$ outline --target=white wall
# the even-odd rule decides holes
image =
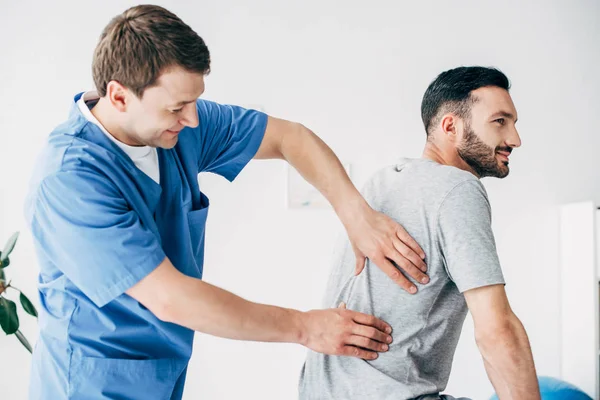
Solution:
[[[372,172],[402,155],[418,156],[425,140],[418,109],[424,89],[439,72],[458,65],[493,65],[502,69],[513,82],[512,94],[519,113],[523,148],[514,152],[511,176],[503,181],[484,180],[492,202],[498,248],[508,283],[507,289],[513,306],[528,330],[539,374],[560,374],[557,257],[557,204],[584,199],[600,200],[600,183],[597,156],[600,141],[595,120],[600,107],[598,67],[600,63],[600,3],[593,1],[498,2],[316,1],[211,1],[197,2],[161,2],[188,22],[206,41],[212,53],[212,72],[207,81],[206,97],[223,102],[263,106],[271,114],[303,122],[319,134],[344,161],[352,162],[359,187]],[[30,236],[24,229],[22,205],[33,160],[48,132],[66,117],[73,94],[91,87],[90,59],[99,33],[112,16],[135,3],[118,1],[9,2],[0,2],[0,244],[16,229],[24,232],[9,270],[16,285],[34,295],[36,268]],[[252,162],[233,185],[216,176],[202,176],[202,186],[213,202],[208,227],[205,279],[252,300],[307,310],[319,306],[334,236],[341,226],[330,211],[286,210],[285,205],[285,164],[274,161]],[[294,399],[297,379],[305,351],[298,346],[234,342],[198,335],[185,395],[189,399]],[[448,392],[485,399],[492,393],[473,340],[471,321],[467,321],[456,356]],[[14,338],[0,337],[0,385],[4,399],[21,399],[26,397],[29,357]],[[35,322],[23,316],[25,333],[35,340]]]

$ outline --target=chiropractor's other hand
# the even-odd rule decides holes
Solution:
[[[351,242],[356,256],[356,267],[355,272],[357,276],[364,269],[366,258],[368,258],[393,280],[409,293],[416,293],[417,289],[415,285],[406,278],[391,262],[392,260],[406,273],[420,283],[425,284],[429,282],[428,276],[424,273],[427,269],[424,261],[425,255],[422,249],[403,227],[384,214],[374,210],[365,203],[358,208],[358,212],[354,211],[345,224]]]
[[[368,360],[376,359],[379,352],[386,352],[392,340],[391,334],[391,327],[386,323],[375,317],[346,309],[346,305],[342,303],[339,308],[333,309],[309,311],[303,314],[304,339],[303,344],[314,351],[326,354],[356,357]]]

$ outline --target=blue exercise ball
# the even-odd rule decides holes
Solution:
[[[538,378],[541,395],[541,400],[593,400],[592,398],[575,386],[556,378],[542,376]],[[498,398],[495,394],[490,400],[498,400]]]

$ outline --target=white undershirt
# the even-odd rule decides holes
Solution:
[[[119,141],[106,130],[94,116],[91,112],[87,103],[91,103],[92,108],[98,100],[99,97],[96,91],[90,91],[83,94],[77,103],[80,110],[87,120],[93,123],[99,127],[105,135],[124,151],[132,160],[137,168],[142,171],[157,183],[160,183],[160,176],[157,149],[149,146],[130,146]]]

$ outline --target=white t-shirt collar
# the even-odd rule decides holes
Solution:
[[[84,93],[78,101],[77,104],[80,110],[86,119],[99,127],[106,136],[116,144],[127,154],[131,157],[134,161],[141,158],[147,157],[152,150],[152,147],[148,146],[131,146],[121,142],[108,132],[100,122],[95,117],[91,112],[86,103],[91,102],[97,102],[100,98],[97,91],[89,91]]]

